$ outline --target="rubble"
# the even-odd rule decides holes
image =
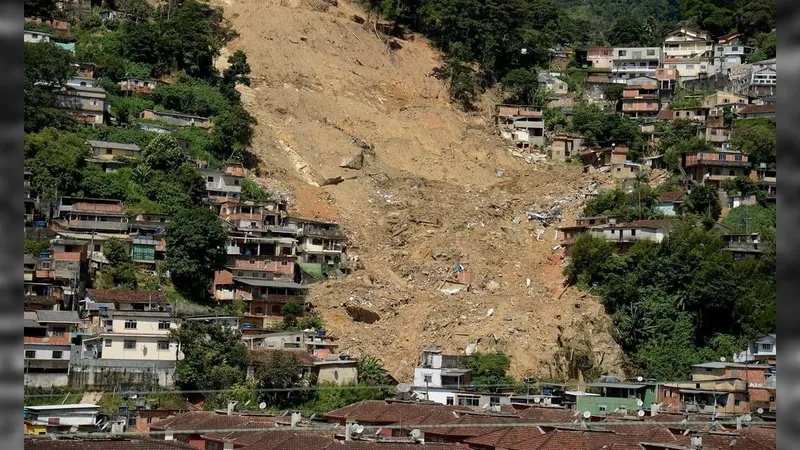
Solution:
[[[361,170],[363,166],[364,160],[364,154],[363,150],[348,158],[344,158],[340,164],[340,168],[347,168],[355,170]]]

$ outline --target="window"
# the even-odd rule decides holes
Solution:
[[[774,396],[770,396],[769,398],[769,402],[773,402],[775,401],[775,397]]]
[[[636,236],[636,231],[637,230],[633,229],[631,231],[631,236]]]
[[[646,53],[649,56],[654,56],[655,54],[655,49],[648,49]]]
[[[759,345],[759,349],[762,351],[771,351],[772,349],[772,344],[770,343],[760,343]],[[740,156],[741,158],[741,155],[737,155]]]
[[[430,374],[424,374],[424,383],[432,383],[432,375]]]
[[[458,398],[458,402],[459,406],[479,406],[480,400],[480,398],[476,396],[464,396]]]
[[[244,276],[244,272],[242,271],[237,271],[237,276],[240,277]]]
[[[626,50],[619,50],[619,55],[617,56],[626,56]]]
[[[130,415],[128,418],[128,426],[132,426],[135,427],[137,423],[137,416],[135,415]]]
[[[323,245],[323,243],[322,239],[316,238],[314,239],[312,239],[312,245],[319,246]]]
[[[241,185],[240,184],[240,180],[239,179],[235,179],[234,181],[234,185],[237,186]]]
[[[734,406],[738,406],[740,405],[740,401],[739,399],[735,399],[734,404]]]
[[[170,345],[169,341],[158,341],[157,346],[158,350],[169,350],[170,346]]]
[[[170,328],[170,321],[159,321],[158,324],[158,329],[161,330],[169,330]]]
[[[284,260],[283,259],[280,263],[280,265],[284,266],[288,265],[288,261]]]
[[[738,46],[735,46],[731,48],[732,53],[733,52],[737,52],[738,50]]]
[[[212,176],[208,176],[207,178],[207,182],[212,182],[214,181],[214,177]]]
[[[705,65],[700,65],[700,69],[705,69],[708,67]]]
[[[94,250],[92,251],[99,252],[101,251],[101,244],[94,244]]]
[[[692,64],[687,64],[686,67],[687,70],[692,70],[694,69],[694,65]]]
[[[218,443],[209,441],[207,441],[206,444],[205,450],[218,450],[220,449]]]
[[[35,358],[36,354],[36,351],[31,350],[27,350],[26,352],[25,350],[25,358]]]
[[[607,408],[607,405],[598,405],[598,411],[602,413],[606,412]]]
[[[137,323],[135,320],[129,319],[124,322],[124,329],[137,329]]]
[[[41,269],[44,270],[49,270],[51,265],[50,261],[43,261],[41,264]]]
[[[112,347],[113,341],[112,339],[105,339],[104,342],[104,346],[107,347]]]
[[[52,335],[60,337],[65,335],[65,328],[61,327],[56,327],[52,329]]]
[[[500,397],[495,396],[491,396],[493,397],[490,397],[490,406],[499,405],[500,405]]]
[[[52,354],[52,359],[62,359],[63,355],[63,352],[61,351],[53,351]]]
[[[452,397],[447,397],[446,400],[446,405],[454,405],[454,398]]]
[[[124,349],[135,349],[136,347],[136,341],[134,340],[124,340]]]

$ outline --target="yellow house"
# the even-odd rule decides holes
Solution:
[[[84,341],[84,353],[93,354],[99,359],[131,360],[148,361],[175,361],[182,358],[178,343],[170,341],[170,331],[178,327],[176,319],[172,317],[169,312],[151,311],[114,311],[109,313],[109,318],[105,320],[98,335]]]
[[[314,361],[314,371],[316,375],[318,383],[332,383],[338,385],[343,385],[351,383],[356,383],[358,378],[357,360],[336,360],[320,361]]]

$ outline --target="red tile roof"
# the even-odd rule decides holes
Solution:
[[[91,439],[61,439],[55,440],[49,438],[45,439],[33,439],[25,440],[24,446],[25,450],[196,450],[194,447],[174,441],[135,438],[131,439],[124,438],[116,439],[105,438]]]
[[[159,291],[141,290],[102,289],[87,289],[87,297],[91,298],[94,302],[105,303],[147,303],[162,304],[168,302],[165,295]]]
[[[680,192],[664,192],[659,195],[659,199],[663,202],[674,202],[683,199],[686,195],[685,190]]]
[[[273,416],[243,415],[234,414],[230,415],[217,413],[212,411],[192,411],[164,419],[151,424],[151,430],[163,431],[170,430],[178,431],[199,430],[212,430],[229,429],[246,424],[251,428],[268,428],[275,427],[276,422],[284,419]]]
[[[662,109],[656,115],[657,119],[666,120],[672,120],[674,116],[673,110],[671,109]]]
[[[72,211],[79,212],[99,212],[118,213],[122,213],[123,211],[121,202],[110,204],[106,203],[78,202],[72,206]]]
[[[71,261],[79,261],[81,258],[81,253],[77,252],[53,252],[52,259],[56,260]]]
[[[229,285],[233,284],[233,276],[231,271],[227,270],[222,270],[220,271],[216,271],[214,275],[214,280],[213,285]]]
[[[458,417],[452,413],[458,411],[468,411],[470,408],[459,406],[447,406],[438,404],[389,402],[377,400],[373,401],[363,401],[326,413],[325,418],[329,420],[338,420],[351,419],[363,424],[391,424],[401,422],[405,424],[421,424],[425,422],[430,424],[447,423]]]
[[[617,228],[640,228],[661,229],[670,223],[668,220],[637,220],[621,225],[617,226]]]

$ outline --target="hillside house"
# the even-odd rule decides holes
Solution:
[[[68,433],[73,426],[82,431],[99,431],[98,427],[108,418],[101,413],[101,406],[90,404],[58,404],[54,405],[24,406],[25,420],[33,429],[42,428],[43,433]],[[61,444],[61,446],[55,446],[50,448],[67,448]]]
[[[724,246],[727,251],[731,252],[735,260],[740,260],[746,258],[760,258],[763,254],[764,250],[759,233],[724,233],[722,237]]]
[[[122,79],[118,84],[121,91],[126,93],[149,94],[155,89],[160,82],[154,79],[146,78],[127,77]]]
[[[720,37],[715,45],[713,61],[714,72],[726,73],[729,68],[746,63],[747,56],[754,51],[753,47],[745,46],[740,33],[733,33],[728,35]]]
[[[97,80],[89,77],[74,76],[67,79],[66,84],[67,86],[76,87],[97,87]]]
[[[243,328],[247,322],[249,327],[265,329],[284,319],[280,310],[286,302],[293,301],[304,305],[308,287],[285,279],[283,280],[269,279],[269,272],[262,272],[268,275],[262,278],[250,277],[237,277],[229,270],[216,271],[213,283],[214,297],[218,302],[237,299],[245,301],[246,309],[242,323]]]
[[[564,79],[562,74],[553,72],[540,72],[537,76],[539,85],[549,91],[554,96],[563,96],[568,94],[568,87],[567,83]]]
[[[665,37],[663,47],[663,57],[662,61],[663,67],[677,70],[680,82],[695,79],[713,72],[712,68],[713,60],[713,41],[709,33],[683,26],[670,31]]]
[[[526,105],[496,105],[495,110],[495,120],[502,136],[506,139],[513,140],[515,144],[523,148],[531,146],[543,148],[545,143],[544,136],[544,120],[542,107]]]
[[[748,155],[738,152],[729,151],[727,152],[690,152],[682,155],[682,166],[688,180],[698,184],[720,187],[724,181],[733,179],[742,176],[749,176],[750,172],[750,164]]]
[[[320,278],[337,277],[348,273],[346,246],[347,237],[339,225],[334,222],[307,219],[294,217],[289,219],[289,223],[295,225],[298,231],[297,247],[298,257],[298,262],[301,266],[302,272],[310,275],[314,278]]]
[[[588,48],[576,49],[576,58],[587,68],[591,68],[593,71],[602,70],[611,71],[613,64],[613,47],[586,47]]]
[[[613,50],[613,65],[611,71],[613,81],[619,83],[626,83],[626,81],[633,78],[646,77],[654,78],[661,59],[661,48],[655,47],[615,47]]]
[[[559,161],[564,161],[568,158],[574,158],[580,156],[581,152],[586,148],[583,142],[583,138],[581,136],[561,133],[552,137],[550,148],[551,159]]]
[[[106,93],[104,89],[99,87],[83,86],[72,86],[66,85],[58,93],[59,106],[73,116],[78,121],[90,125],[102,125],[106,123],[106,117],[108,110],[108,105],[106,99]]]
[[[673,96],[677,88],[678,80],[678,73],[677,69],[673,69],[661,67],[656,68],[655,77],[659,84],[659,93],[662,103],[668,103]]]
[[[36,215],[39,201],[37,192],[32,188],[33,178],[32,172],[28,171],[24,171],[23,179],[24,185],[24,223],[27,227],[32,224]]]
[[[585,387],[590,387],[601,390],[599,395],[574,395],[574,410],[582,412],[589,411],[592,415],[599,416],[608,415],[621,411],[634,411],[649,408],[651,403],[656,403],[657,390],[654,385],[634,382],[627,383],[615,379],[603,382],[586,383]]]
[[[470,386],[471,376],[471,370],[465,368],[465,357],[458,355],[445,355],[440,348],[423,348],[421,355],[421,366],[414,368],[414,378],[412,390],[425,393],[425,400],[444,405],[456,405],[456,392],[464,391]]]
[[[632,222],[605,227],[601,230],[604,238],[618,246],[623,251],[642,239],[659,243],[663,240],[667,233],[669,225],[669,221],[665,220],[636,220]]]
[[[772,104],[770,105],[748,105],[737,110],[735,115],[742,119],[761,118],[776,118],[776,105]]]
[[[622,223],[619,217],[597,216],[595,217],[579,217],[576,221],[575,225],[559,227],[558,229],[563,235],[563,239],[561,244],[565,247],[567,255],[570,248],[579,234],[588,232],[598,236],[602,236],[604,227],[614,226],[618,223]]]
[[[149,109],[146,109],[139,114],[141,119],[160,121],[172,125],[182,127],[198,127],[207,129],[211,128],[212,124],[210,118],[170,111],[157,111]]]
[[[140,147],[134,144],[130,144],[100,141],[90,140],[85,141],[91,148],[93,156],[86,160],[98,165],[106,172],[112,172],[120,167],[124,166],[134,159],[138,159],[142,156]]]
[[[59,204],[59,218],[53,222],[60,229],[67,231],[98,233],[127,236],[129,227],[128,222],[128,216],[123,212],[122,200],[94,199],[71,197],[61,197]],[[98,250],[89,249],[93,252]]]
[[[36,31],[30,30],[24,30],[24,42],[29,43],[46,43],[50,42],[51,36],[50,34],[43,32]]]
[[[662,410],[669,412],[685,411],[691,413],[710,414],[745,414],[750,412],[746,383],[738,379],[708,379],[710,380],[663,384],[659,389],[659,401]]]
[[[647,116],[655,116],[658,112],[660,108],[660,104],[659,83],[657,79],[651,77],[641,76],[642,77],[629,78],[622,93],[622,112],[634,117]]]
[[[760,190],[766,194],[766,200],[771,203],[775,203],[777,196],[777,176],[776,169],[772,169],[768,168],[766,163],[761,163],[750,172],[750,179],[756,182]]]
[[[776,95],[777,91],[777,72],[776,68],[770,67],[765,67],[752,72],[748,93],[749,96],[757,98]]]
[[[719,90],[714,93],[707,96],[703,99],[702,107],[710,109],[720,107],[731,106],[741,104],[746,104],[750,101],[746,95],[738,94],[732,92],[720,91]]]
[[[235,276],[290,281],[294,279],[295,269],[295,246],[296,242],[294,238],[272,235],[268,232],[255,234],[251,233],[228,233],[227,255],[228,261],[226,266]]]
[[[743,363],[760,362],[768,364],[775,365],[777,356],[777,341],[776,334],[769,334],[749,341],[745,350],[733,355],[733,363]]]
[[[242,181],[245,176],[244,170],[241,164],[233,163],[228,163],[222,171],[206,169],[200,169],[200,173],[206,178],[206,198],[216,212],[220,213],[220,204],[226,201],[237,200],[241,197]]]
[[[80,321],[77,313],[73,311],[60,311],[44,310],[31,313],[25,313],[24,326],[24,360],[25,386],[43,388],[67,386],[72,339],[78,328]]]
[[[724,112],[720,113],[715,110],[714,113],[709,114],[703,127],[699,130],[703,135],[704,139],[717,149],[726,149],[730,141],[730,129],[725,125]]]
[[[659,194],[655,207],[657,211],[667,217],[672,217],[677,215],[682,205],[686,198],[687,194],[684,190],[677,192],[666,192]]]
[[[87,282],[86,270],[87,256],[86,248],[75,246],[67,250],[56,241],[52,249],[26,261],[26,265],[33,263],[34,272],[24,281],[25,296],[31,296],[54,297],[69,305],[75,300],[75,296],[80,296]]]

